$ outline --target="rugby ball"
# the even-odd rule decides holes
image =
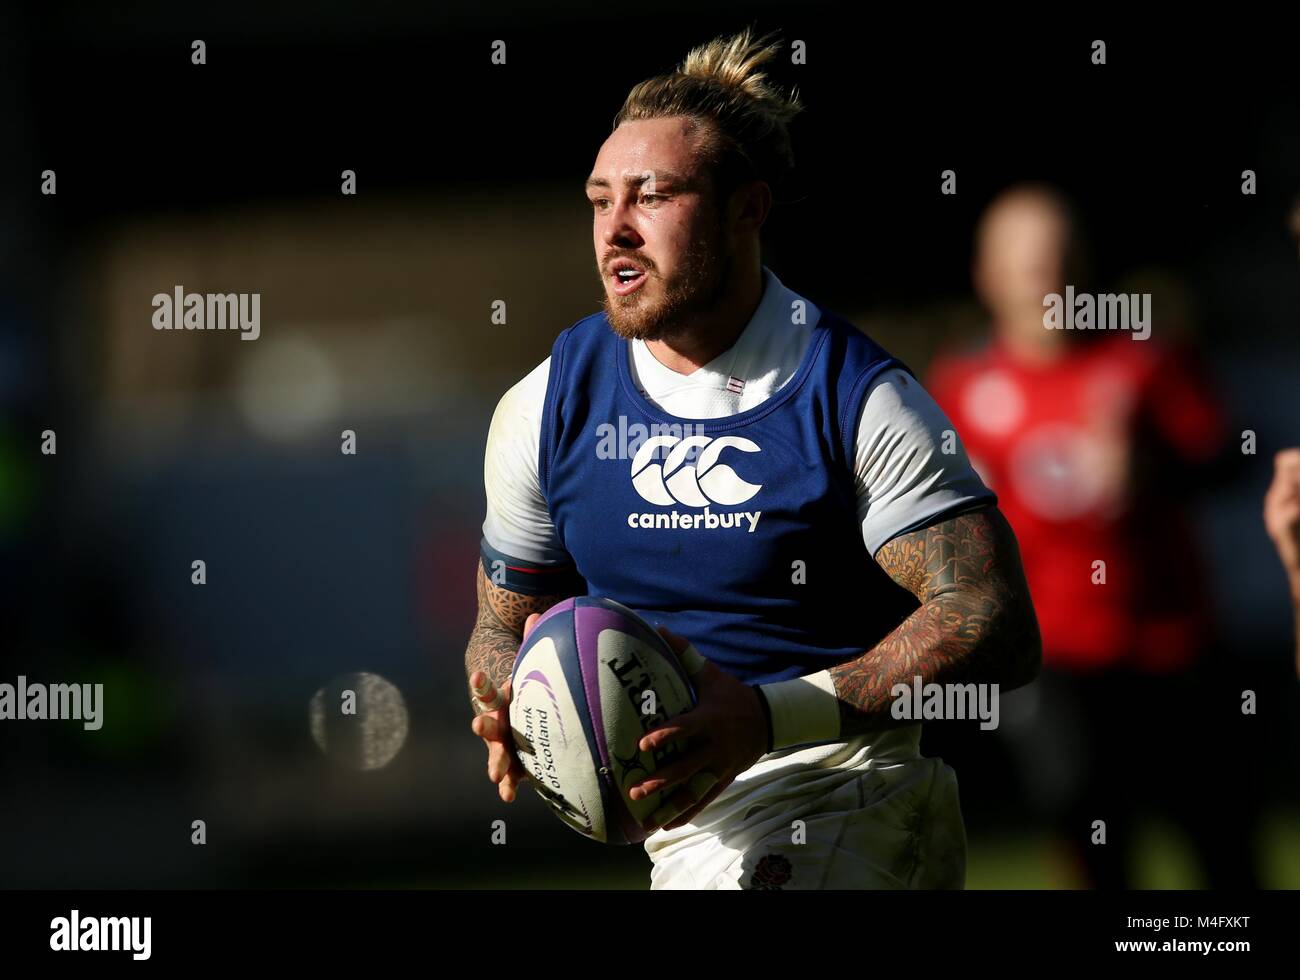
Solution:
[[[652,753],[639,750],[638,742],[651,729],[696,705],[695,693],[681,664],[664,639],[632,610],[607,598],[584,596],[566,600],[548,609],[522,644],[514,665],[509,713],[517,753],[533,787],[562,821],[585,836],[604,843],[636,843],[647,837],[639,822],[652,816],[662,803],[660,792],[634,802],[627,795],[630,787],[680,755],[684,746],[673,743]]]

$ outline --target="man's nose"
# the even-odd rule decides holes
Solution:
[[[624,202],[619,205],[609,217],[602,236],[606,246],[625,248],[639,248],[644,244],[644,240],[631,219],[632,212],[628,203]]]

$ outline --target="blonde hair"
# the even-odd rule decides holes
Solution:
[[[718,200],[725,200],[736,186],[749,179],[765,180],[778,200],[785,196],[794,172],[794,160],[788,124],[803,108],[795,88],[786,97],[760,69],[784,50],[771,35],[756,39],[748,28],[730,38],[720,37],[690,51],[679,67],[672,72],[642,81],[632,88],[614,121],[614,129],[626,121],[682,116],[690,119],[700,131],[702,151],[713,169]]]

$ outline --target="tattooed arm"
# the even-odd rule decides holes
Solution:
[[[922,604],[890,634],[857,659],[832,667],[829,672],[839,704],[842,735],[899,723],[890,715],[891,690],[897,683],[911,684],[918,675],[924,683],[998,683],[1002,692],[1024,685],[1036,677],[1041,661],[1041,640],[1013,531],[997,507],[988,506],[890,540],[877,551],[876,561],[896,583],[912,592]]]
[[[465,660],[468,690],[475,715],[470,729],[484,741],[488,754],[487,774],[504,802],[513,802],[519,786],[528,777],[515,753],[508,709],[511,693],[508,684],[527,620],[532,615],[541,613],[566,597],[558,595],[535,597],[513,592],[496,585],[486,576],[480,561],[477,572],[478,615],[466,652]]]
[[[564,599],[562,595],[535,597],[513,592],[494,584],[485,574],[482,563],[477,562],[477,585],[478,613],[465,655],[467,685],[477,671],[483,671],[496,689],[500,690],[511,675],[516,654],[522,641],[525,621],[530,614],[543,612]],[[471,683],[468,689],[476,715],[483,709],[474,697]]]
[[[892,688],[920,676],[923,683],[996,683],[1006,690],[1026,684],[1038,673],[1042,645],[1013,533],[997,507],[988,506],[894,538],[877,551],[876,560],[893,580],[916,596],[922,605],[882,641],[855,659],[810,676],[750,687],[707,661],[693,676],[700,703],[692,710],[671,719],[643,738],[640,747],[649,752],[673,739],[704,735],[705,741],[631,789],[637,795],[672,788],[669,829],[688,822],[766,751],[831,740],[902,723],[891,716]],[[713,778],[712,787],[698,797],[686,782],[702,772]],[[667,634],[681,656],[687,640]]]

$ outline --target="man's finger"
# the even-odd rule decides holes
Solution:
[[[489,749],[488,772],[490,781],[497,783],[503,781],[513,764],[514,760],[505,744],[499,740],[488,743]]]
[[[655,793],[687,782],[706,765],[707,761],[695,755],[676,762],[654,773],[629,788],[629,796],[636,801]]]
[[[511,767],[504,778],[498,786],[499,794],[504,802],[512,802],[517,796],[519,786],[528,779],[527,772],[517,765]]]
[[[476,717],[472,723],[474,733],[485,739],[490,741],[502,739],[502,727],[494,716],[484,714]]]
[[[501,707],[503,702],[500,694],[491,680],[484,671],[476,671],[470,678],[472,693],[475,699],[484,711],[494,711]]]
[[[675,716],[645,735],[638,744],[640,751],[652,751],[672,741],[689,738],[701,732],[701,722],[694,710]]]

